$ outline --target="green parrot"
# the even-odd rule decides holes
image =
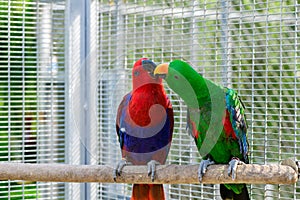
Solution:
[[[174,60],[167,64],[161,64],[156,67],[154,71],[154,75],[164,78],[170,88],[182,98],[188,107],[187,127],[189,132],[194,139],[198,150],[203,159],[200,163],[198,174],[200,183],[204,174],[208,166],[212,164],[225,164],[229,163],[228,175],[235,179],[237,166],[241,164],[248,163],[248,150],[249,146],[247,140],[247,127],[244,110],[245,108],[237,93],[233,90],[219,85],[205,78],[194,70],[189,63],[179,60]],[[239,200],[250,199],[247,189],[246,184],[220,184],[220,191],[222,199],[230,199]]]

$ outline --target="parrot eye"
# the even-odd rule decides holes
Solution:
[[[139,76],[140,72],[138,71],[134,71],[134,76]]]
[[[175,75],[174,78],[178,80],[179,78],[179,76]]]

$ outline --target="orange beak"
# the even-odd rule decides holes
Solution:
[[[159,65],[155,68],[154,73],[155,76],[159,76],[166,77],[167,73],[168,74],[169,65],[168,63],[164,63]]]

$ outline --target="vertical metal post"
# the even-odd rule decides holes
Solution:
[[[116,61],[115,63],[117,68],[122,68],[124,63],[125,55],[124,56],[125,46],[125,38],[124,21],[124,17],[122,11],[123,7],[123,3],[122,0],[115,0],[116,9],[115,10],[115,21],[116,19],[115,27],[116,37],[115,35],[116,45],[116,52],[115,57]]]
[[[86,87],[88,94],[87,104],[88,102],[87,119],[87,125],[89,136],[89,148],[87,154],[88,154],[89,164],[94,165],[98,164],[98,155],[99,151],[98,142],[97,138],[98,138],[98,93],[98,78],[99,74],[98,65],[98,61],[97,57],[98,53],[98,42],[97,44],[98,36],[98,12],[97,8],[98,0],[89,0],[88,5],[85,9],[88,9],[87,16],[88,20],[86,26],[90,27],[89,28],[87,34],[87,49],[88,47],[87,53],[88,61],[86,69],[87,69],[87,79],[88,79]],[[89,189],[90,189],[89,194],[90,199],[96,199],[97,195],[98,183],[91,183]]]
[[[66,17],[66,62],[65,60],[66,66],[65,70],[66,78],[66,117],[65,115],[66,123],[65,135],[66,141],[65,140],[66,148],[66,162],[69,164],[82,164],[81,159],[81,150],[77,147],[81,147],[81,134],[80,136],[82,126],[81,121],[82,117],[81,108],[82,103],[81,94],[81,72],[82,52],[81,48],[82,44],[82,20],[83,16],[82,9],[85,1],[79,0],[69,0],[67,4]],[[66,186],[66,199],[72,199],[77,200],[81,199],[81,194],[85,194],[85,193],[81,184],[67,183]]]
[[[97,13],[95,12],[97,0],[85,0],[84,10],[84,14],[82,30],[82,40],[81,38],[82,46],[82,61],[81,74],[82,78],[81,85],[81,96],[83,104],[82,109],[82,114],[84,124],[82,126],[81,137],[82,143],[81,150],[82,164],[90,165],[91,164],[97,164],[97,149],[95,141],[96,141],[97,129],[97,85],[97,47],[96,43],[97,37]],[[97,193],[92,193],[92,184],[88,183],[85,183],[82,189],[84,189],[84,193],[81,198],[87,200],[91,199]]]
[[[95,124],[96,119],[93,115],[95,111],[95,108],[93,104],[93,91],[95,90],[96,68],[95,61],[91,62],[91,58],[96,51],[95,45],[92,45],[91,36],[91,5],[96,0],[68,0],[68,9],[66,13],[66,25],[67,29],[66,34],[67,36],[66,55],[66,99],[67,103],[66,114],[67,125],[66,132],[66,161],[71,164],[91,164],[91,158],[93,154],[91,150],[91,137]],[[70,183],[67,187],[67,196],[71,199],[75,199],[86,200],[91,199],[91,184],[87,183],[75,184]]]
[[[71,42],[69,39],[71,38],[69,34],[71,29],[69,28],[71,23],[70,24],[71,18],[71,5],[70,1],[66,1],[65,16],[65,37],[64,35],[65,42],[65,46],[64,50],[65,54],[65,74],[64,78],[65,86],[65,100],[66,104],[65,109],[65,162],[67,163],[71,163],[70,160],[70,142],[71,142],[70,138],[71,138],[70,134],[72,130],[71,127],[72,124],[70,120],[71,118],[71,113],[70,98],[71,100],[70,93],[70,79],[71,81],[70,71],[69,67],[71,66],[70,63],[71,48],[70,47]],[[65,199],[72,199],[71,192],[71,185],[73,185],[69,183],[65,183]]]
[[[80,94],[81,102],[81,118],[80,135],[81,141],[80,150],[81,164],[89,165],[91,160],[90,154],[91,144],[90,136],[91,138],[91,128],[89,123],[90,117],[89,112],[90,114],[90,97],[91,91],[89,74],[90,76],[90,70],[89,66],[90,60],[90,42],[91,44],[90,37],[90,5],[92,0],[84,0],[82,7],[82,11],[80,35],[81,35],[80,44],[81,53],[80,58],[81,62],[80,75],[80,80],[81,78],[80,84],[81,96]],[[87,200],[91,199],[91,187],[90,183],[81,183],[81,200]]]
[[[230,42],[230,34],[228,21],[230,9],[229,8],[230,4],[229,0],[221,0],[221,21],[220,19],[221,25],[221,37],[222,57],[222,80],[223,86],[230,87],[231,83],[231,60],[230,55],[231,51]]]
[[[195,16],[196,10],[199,6],[199,4],[197,0],[193,0],[192,4],[191,2],[192,10],[192,15],[190,23],[192,24],[190,24],[191,44],[190,57],[190,61],[198,67],[199,67],[197,62],[197,55],[200,51],[199,52],[200,46],[200,45],[197,39],[199,32],[199,28],[197,24],[197,19]]]

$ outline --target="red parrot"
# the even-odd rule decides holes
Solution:
[[[137,165],[148,165],[148,175],[151,175],[151,179],[153,182],[155,175],[155,166],[158,164],[164,164],[167,158],[170,148],[172,138],[174,122],[173,115],[173,111],[171,103],[167,96],[162,83],[162,79],[153,75],[156,64],[146,58],[140,58],[134,65],[132,71],[132,91],[125,95],[118,108],[116,123],[116,130],[120,145],[122,155],[122,159],[116,167],[114,177],[117,178],[121,173],[123,167],[130,164]],[[133,187],[131,200],[161,200],[165,199],[163,184],[134,184]]]

